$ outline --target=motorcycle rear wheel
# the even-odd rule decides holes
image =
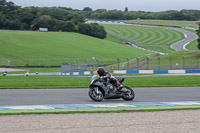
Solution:
[[[101,90],[100,89],[97,95],[94,89],[90,89],[88,93],[90,98],[95,101],[98,102],[102,101],[104,97],[103,98],[103,94]]]
[[[135,94],[132,88],[128,87],[129,86],[124,86],[124,87],[127,91],[122,93],[125,93],[122,95],[122,99],[127,100],[125,101],[130,101],[134,99],[135,98]],[[122,89],[123,89],[123,88],[122,87]]]

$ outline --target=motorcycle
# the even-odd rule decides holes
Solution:
[[[108,81],[106,81],[103,79],[99,78],[99,76],[97,75],[93,75],[90,81],[89,86],[90,88],[88,92],[90,98],[95,101],[98,102],[102,101],[104,99],[119,99],[121,98],[127,101],[130,101],[134,99],[135,98],[135,94],[132,88],[131,88],[127,86],[123,86],[122,83],[125,79],[125,78],[118,79],[117,82],[117,86],[112,84]]]

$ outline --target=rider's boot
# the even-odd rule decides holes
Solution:
[[[123,85],[119,85],[118,84],[117,91],[120,91],[123,87]]]

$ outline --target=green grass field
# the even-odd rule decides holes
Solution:
[[[0,79],[0,83],[1,83],[0,89],[36,89],[57,88],[88,88],[89,86],[90,77],[80,77],[72,76],[74,77],[60,76],[30,76],[26,77],[22,76],[8,76],[2,77],[1,75]],[[131,77],[127,77],[127,80],[123,84],[132,87],[165,87],[192,86],[200,86],[200,84],[199,80],[200,76],[156,76],[152,75],[152,76]]]
[[[153,50],[156,50],[162,52],[166,52],[168,53],[174,51],[174,50],[170,48],[170,45],[174,43],[183,39],[184,39],[184,35],[182,33],[172,30],[154,27],[132,26],[134,25],[103,25],[109,34],[110,35],[115,37],[119,39],[126,39],[132,42],[134,42],[139,46]],[[111,40],[110,37],[107,39]],[[113,40],[116,42],[117,42],[117,40]]]
[[[198,46],[198,42],[199,41],[195,40],[193,41],[185,47],[188,49],[189,50],[199,50]]]
[[[142,20],[131,20],[128,22],[138,23],[147,24],[151,24],[164,25],[177,26],[184,27],[188,27],[190,25],[193,27],[198,28],[198,22],[192,21],[185,21],[171,20],[144,20],[140,19]]]
[[[186,47],[188,50],[199,50],[198,45],[198,43],[197,39],[189,43]],[[187,30],[192,32],[196,34],[197,34],[197,32],[193,30]]]
[[[142,55],[149,54],[150,52],[145,51],[130,47],[125,46],[109,41],[95,38],[80,34],[67,32],[34,32],[12,31],[0,31],[0,60],[6,59],[10,59],[10,65],[27,65],[25,64],[34,65],[59,65],[64,62],[74,62],[74,60],[78,58],[81,59],[92,59],[93,56],[97,59],[106,59],[129,58],[135,58]],[[6,60],[3,62],[8,64]],[[2,65],[1,60],[0,65]]]
[[[184,27],[188,27],[189,25],[195,28],[198,28],[199,27],[198,23],[200,23],[199,21],[186,21],[170,20],[131,20],[128,22],[131,22],[141,24],[141,23],[144,24],[149,24],[162,25],[177,26]],[[186,48],[190,50],[199,50],[197,46],[198,42],[197,44],[197,40],[192,41],[190,44],[188,44]],[[197,32],[193,30],[192,30],[188,30],[195,33]],[[149,48],[151,48],[150,46]]]

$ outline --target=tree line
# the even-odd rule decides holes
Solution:
[[[142,19],[150,19],[171,20],[189,20],[191,21],[200,20],[200,10],[183,10],[179,11],[173,10],[157,12],[133,11],[129,11],[127,6],[124,11],[118,10],[112,10],[100,9],[94,10],[90,7],[86,7],[82,10],[75,9],[64,7],[25,7],[23,8],[14,4],[13,2],[4,0],[0,0],[0,29],[27,30],[37,30],[41,27],[42,28],[48,28],[49,31],[60,31],[60,30],[68,32],[77,32],[88,35],[100,38],[106,38],[106,32],[104,27],[97,24],[86,24],[85,21],[86,18],[93,19],[98,19],[121,20],[131,20],[139,18]]]
[[[82,13],[86,18],[97,19],[106,19],[129,20],[138,19],[136,18],[145,19],[151,19],[168,20],[184,20],[193,21],[200,20],[200,10],[185,10],[185,9],[180,11],[174,10],[163,11],[157,12],[136,11],[129,11],[127,7],[126,6],[124,11],[118,10],[114,10],[98,9],[93,11],[92,8],[87,7],[85,8],[84,8]]]
[[[0,0],[0,29],[17,30],[37,30],[40,28],[48,28],[49,31],[59,31],[72,32],[76,32],[103,39],[104,38],[106,37],[106,32],[103,26],[101,26],[97,24],[86,24],[85,21],[85,17],[79,14],[79,12],[74,10],[70,8],[60,7],[28,7],[20,8],[22,7],[16,5],[12,2],[11,1],[7,2],[6,0]]]

